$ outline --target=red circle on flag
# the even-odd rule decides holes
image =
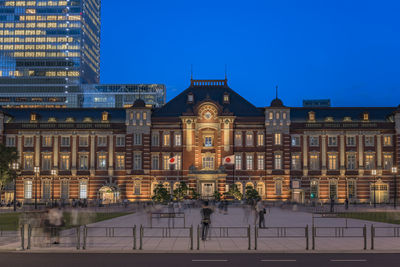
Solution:
[[[226,158],[226,162],[230,163],[229,162],[232,160],[230,158]]]
[[[173,158],[172,158],[170,159],[170,163],[172,163],[176,160]]]

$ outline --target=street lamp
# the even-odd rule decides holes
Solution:
[[[15,212],[17,208],[16,199],[16,191],[17,177],[21,175],[21,172],[20,167],[18,162],[13,162],[11,167],[14,172],[14,189],[13,204],[13,208],[14,212]]]
[[[56,169],[52,169],[51,171],[52,179],[52,206],[53,208],[55,203],[54,202],[54,181],[56,177],[57,174],[57,170]]]
[[[374,177],[374,182],[373,186],[374,194],[373,198],[374,198],[373,200],[374,204],[374,208],[376,208],[376,176],[377,172],[374,168],[371,172],[371,173]]]
[[[35,190],[34,188],[35,192],[35,209],[37,209],[37,182],[40,170],[40,168],[36,166],[35,168],[34,166],[35,180]]]
[[[397,176],[396,178],[397,172],[397,167],[392,167],[392,172],[394,176],[393,179],[394,177],[394,209],[398,208],[397,207]]]

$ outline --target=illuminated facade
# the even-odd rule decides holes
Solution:
[[[182,180],[204,198],[212,198],[215,192],[225,193],[233,183],[243,194],[248,186],[255,188],[264,201],[329,202],[332,198],[339,202],[344,202],[346,198],[355,203],[389,203],[398,198],[400,183],[397,183],[395,169],[400,164],[400,107],[286,107],[280,99],[276,98],[267,107],[256,107],[227,86],[227,80],[192,80],[189,87],[160,108],[153,108],[140,99],[128,108],[36,109],[31,111],[20,109],[3,109],[0,113],[0,140],[7,146],[16,147],[19,152],[22,172],[17,181],[17,199],[32,203],[35,196],[42,202],[47,202],[53,195],[56,200],[68,201],[75,199],[114,201],[126,199],[133,201],[150,200],[156,186],[161,183],[171,192]],[[223,158],[232,156],[232,165],[223,165]],[[40,173],[34,173],[35,167],[40,167]],[[51,170],[57,171],[57,175],[52,175]],[[171,165],[172,157],[176,163]]]
[[[45,93],[52,92],[56,93],[47,100],[56,105],[64,105],[70,99],[61,93],[77,91],[77,84],[88,84],[99,83],[100,75],[100,0],[26,0],[20,1],[0,0],[0,92],[16,93],[20,92]]]

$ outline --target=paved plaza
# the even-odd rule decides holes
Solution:
[[[210,234],[206,241],[198,240],[198,226],[201,221],[200,209],[196,208],[180,210],[185,213],[185,222],[181,219],[163,218],[151,220],[150,211],[140,210],[132,214],[88,225],[86,232],[87,238],[84,244],[84,230],[81,226],[80,235],[80,250],[84,247],[88,251],[134,251],[134,238],[136,237],[136,251],[157,251],[161,252],[176,251],[201,251],[214,252],[247,251],[255,251],[255,211],[240,207],[229,207],[228,212],[221,212],[217,209],[213,212]],[[366,243],[368,251],[371,246],[371,238],[370,227],[372,222],[352,219],[334,218],[313,218],[312,213],[294,210],[290,207],[284,208],[272,207],[267,209],[266,222],[266,229],[259,229],[257,241],[257,251],[266,251],[282,252],[295,251],[305,251],[307,242],[305,231],[308,224],[308,245],[310,252],[312,248],[312,225],[317,226],[318,236],[329,236],[329,238],[317,237],[315,241],[315,251],[360,251],[364,249],[363,227],[366,226]],[[33,237],[31,243],[31,250],[76,250],[77,233],[75,228],[61,232],[61,241],[59,245],[49,245],[46,239],[46,234],[33,230]],[[20,246],[19,233],[5,232],[0,239],[0,250],[9,249],[14,250]],[[383,250],[400,250],[400,238],[375,238],[374,247],[376,251]],[[378,229],[380,235],[392,234],[393,229]],[[375,227],[394,226],[389,224],[380,223],[372,223]],[[144,226],[142,244],[140,244],[140,226]],[[171,210],[160,208],[157,212],[167,212]]]

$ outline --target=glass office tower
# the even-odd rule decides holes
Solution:
[[[74,100],[68,98],[68,92],[80,92],[79,84],[98,84],[100,79],[100,12],[101,0],[24,0],[18,1],[0,0],[0,93],[10,93],[9,97],[18,97],[12,93],[24,92],[26,97],[18,99],[21,106],[33,107],[37,104],[58,107],[67,106],[68,102]]]

